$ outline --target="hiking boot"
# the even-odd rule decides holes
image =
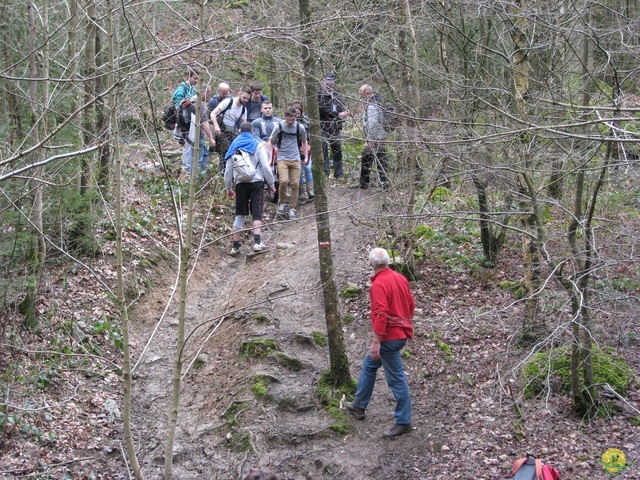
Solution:
[[[365,410],[361,408],[354,405],[353,402],[347,402],[346,405],[347,410],[358,420],[364,420],[365,418]]]
[[[239,255],[241,249],[233,247],[232,248],[229,254],[230,256],[235,257]]]
[[[256,252],[261,252],[267,249],[266,245],[262,243],[258,243],[253,245],[253,251]]]
[[[296,210],[292,208],[289,208],[288,215],[289,220],[295,220],[297,219]]]
[[[301,206],[309,201],[309,198],[305,190],[304,192],[301,192],[298,198],[298,202]]]
[[[314,198],[315,197],[313,184],[311,185],[307,184],[307,191],[308,197],[310,200]]]
[[[392,428],[383,434],[383,438],[394,438],[399,436],[412,430],[411,424],[395,424]]]
[[[286,215],[285,210],[286,212],[286,205],[283,203],[282,203],[278,205],[276,213],[276,216],[285,217]]]

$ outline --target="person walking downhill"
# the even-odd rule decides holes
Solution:
[[[230,256],[237,256],[240,252],[241,231],[247,216],[251,213],[253,220],[253,251],[258,252],[264,251],[266,247],[261,238],[261,232],[263,209],[263,199],[264,183],[266,182],[272,194],[275,194],[274,178],[271,172],[269,153],[270,148],[267,143],[254,138],[252,134],[252,126],[250,122],[242,122],[240,129],[241,133],[232,142],[227,153],[224,180],[228,198],[236,200],[236,214],[233,226],[233,244],[230,252]],[[256,172],[253,179],[248,182],[237,182],[234,187],[232,155],[239,149],[249,153]]]
[[[297,219],[296,207],[299,193],[300,167],[301,154],[307,156],[306,145],[306,130],[296,119],[296,109],[289,107],[285,112],[285,120],[275,126],[269,140],[271,147],[278,146],[278,156],[276,164],[279,181],[279,203],[276,214],[277,216],[287,218],[291,220]],[[290,180],[291,186],[291,191],[287,216],[287,206],[284,202],[286,198],[287,186]]]
[[[297,101],[291,104],[291,107],[296,110],[297,120],[300,124],[304,126],[306,130],[306,150],[309,154],[305,157],[301,158],[301,168],[299,186],[300,184],[299,197],[299,203],[303,204],[314,199],[315,195],[314,190],[311,155],[311,150],[309,140],[309,118],[305,114],[301,103]]]
[[[383,120],[384,112],[379,103],[375,101],[376,96],[371,85],[364,84],[359,88],[360,98],[364,102],[363,123],[365,142],[361,160],[361,167],[359,183],[360,188],[365,189],[369,188],[371,168],[375,162],[380,184],[384,189],[388,189],[388,179],[387,175],[388,169],[386,143],[387,135],[384,128]]]
[[[219,168],[219,172],[223,174],[225,167],[225,161],[230,144],[239,134],[240,125],[246,120],[246,105],[251,95],[251,91],[247,86],[240,90],[238,97],[230,97],[220,102],[210,113],[210,118],[213,125],[213,130],[216,137],[216,148],[220,155]]]
[[[183,106],[183,102],[185,107],[190,104],[189,100],[197,95],[197,85],[199,78],[199,73],[197,70],[189,68],[188,72],[184,81],[179,84],[174,91],[172,97],[172,102],[178,116]],[[173,133],[175,141],[176,139],[180,144],[184,146],[185,143],[183,135],[177,122]]]
[[[395,422],[391,429],[382,434],[384,438],[394,438],[411,430],[411,403],[409,386],[405,375],[400,351],[413,336],[412,320],[415,308],[415,301],[410,289],[408,280],[400,274],[389,268],[390,258],[386,250],[381,248],[374,248],[369,255],[369,262],[374,270],[370,292],[370,314],[373,330],[373,337],[369,350],[364,359],[356,393],[353,402],[347,402],[346,409],[359,420],[364,420],[366,411],[374,389],[378,368],[383,367],[387,383],[396,400],[395,414]]]

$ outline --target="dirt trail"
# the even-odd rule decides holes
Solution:
[[[320,291],[314,204],[308,204],[299,209],[300,221],[273,223],[264,229],[263,237],[270,250],[248,259],[250,239],[246,239],[241,257],[229,258],[226,247],[211,246],[191,278],[187,317],[187,332],[194,332],[186,347],[185,366],[197,355],[199,360],[184,378],[175,448],[174,479],[239,479],[254,466],[275,473],[280,480],[327,478],[362,480],[369,479],[492,480],[509,471],[511,461],[531,451],[551,461],[568,478],[596,480],[608,478],[599,459],[607,448],[618,447],[629,453],[640,450],[640,431],[634,425],[634,411],[619,403],[622,414],[586,423],[571,417],[568,396],[554,395],[517,404],[522,417],[516,416],[510,390],[518,394],[517,376],[509,372],[522,356],[512,345],[512,335],[519,327],[518,308],[505,309],[514,301],[510,292],[493,286],[501,280],[519,278],[519,262],[508,258],[483,281],[472,278],[465,272],[454,273],[438,261],[424,262],[412,287],[417,303],[414,340],[406,348],[405,368],[411,389],[413,431],[393,441],[382,440],[381,433],[393,423],[393,400],[381,371],[365,422],[351,420],[351,433],[342,437],[329,429],[331,422],[315,396],[317,376],[328,367],[328,349],[316,347],[309,339],[313,331],[326,331]],[[382,232],[375,222],[389,212],[383,209],[381,192],[334,186],[329,188],[334,262],[338,289],[351,282],[364,288],[360,298],[340,301],[341,316],[352,315],[356,320],[342,326],[353,378],[357,378],[370,338],[367,296],[370,272],[365,258]],[[163,448],[177,312],[174,304],[135,374],[135,425],[145,479],[162,479]],[[159,285],[134,312],[134,353],[137,357],[164,307],[176,267],[167,267],[166,285]],[[287,356],[300,361],[301,370],[288,369],[275,357],[245,359],[238,354],[243,341],[274,338]],[[266,397],[258,400],[251,390],[251,379],[258,374],[273,379]],[[640,395],[635,387],[627,400],[637,406]],[[403,202],[392,192],[386,193],[396,205]],[[253,317],[264,314],[270,321],[262,324]],[[636,467],[624,478],[640,478]],[[635,316],[625,328],[640,327]],[[275,213],[272,205],[268,207],[266,220]]]
[[[233,479],[254,466],[273,471],[281,478],[313,478],[328,474],[344,478],[391,478],[381,473],[379,462],[371,453],[380,433],[391,421],[392,409],[380,401],[370,409],[367,424],[359,423],[354,433],[343,439],[328,429],[331,422],[315,397],[316,378],[328,365],[328,349],[316,347],[310,340],[312,331],[326,331],[320,289],[314,204],[310,203],[300,208],[301,219],[295,222],[279,222],[266,227],[262,237],[270,249],[264,254],[248,258],[250,240],[245,238],[242,256],[233,259],[213,246],[210,255],[202,258],[191,279],[187,313],[187,330],[192,333],[186,349],[185,366],[197,355],[199,360],[186,376],[182,393],[178,432],[175,447],[175,478],[183,480],[209,478]],[[170,387],[170,371],[177,320],[177,305],[173,305],[136,372],[136,397],[145,399],[138,410],[143,463],[146,478],[160,478],[163,462],[162,448]],[[329,188],[334,254],[338,289],[348,281],[366,286],[369,273],[366,263],[372,232],[363,222],[371,222],[380,208],[380,198],[375,193],[337,186]],[[242,342],[254,338],[274,338],[287,355],[301,361],[302,369],[296,372],[284,367],[273,358],[243,359],[237,355]],[[136,323],[143,327],[134,334],[138,353],[160,313],[170,287],[156,289],[153,297],[135,311]],[[359,364],[368,343],[365,312],[345,334],[354,376],[358,374]],[[269,385],[267,400],[257,400],[250,389],[251,378],[258,374],[267,375],[276,381]],[[254,453],[234,452],[230,437],[246,431]],[[244,410],[237,414],[237,426],[220,416],[237,402]],[[253,320],[255,314],[266,315],[270,321],[263,325]],[[413,439],[406,435],[396,446],[399,451]]]

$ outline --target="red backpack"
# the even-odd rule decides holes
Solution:
[[[511,474],[501,477],[501,480],[505,479],[520,480],[560,480],[560,473],[554,468],[545,464],[542,460],[536,459],[533,455],[527,454],[527,457],[519,459],[514,462]]]

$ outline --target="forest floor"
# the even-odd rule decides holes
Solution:
[[[631,466],[617,477],[640,480],[640,465],[633,465],[640,451],[638,416],[640,394],[636,378],[625,401],[614,401],[615,414],[587,422],[570,415],[571,397],[558,392],[527,401],[521,397],[520,371],[525,353],[514,345],[521,311],[511,292],[497,287],[501,280],[519,280],[522,275],[518,252],[505,251],[498,266],[482,275],[452,270],[435,259],[419,265],[412,286],[417,303],[414,340],[407,344],[404,363],[411,390],[414,430],[394,440],[384,440],[381,434],[393,424],[393,399],[381,371],[365,421],[348,418],[349,433],[338,433],[331,428],[334,422],[315,394],[319,376],[329,365],[328,347],[318,345],[316,332],[326,332],[319,269],[314,202],[301,206],[298,221],[274,221],[274,205],[267,205],[262,239],[269,247],[265,253],[250,256],[250,236],[244,236],[242,254],[235,258],[228,256],[229,239],[217,240],[202,248],[190,277],[186,318],[187,340],[183,355],[184,374],[174,453],[174,479],[240,479],[253,467],[274,473],[280,479],[496,479],[509,471],[512,460],[533,452],[559,469],[563,479],[611,479],[601,463],[602,454],[611,447],[624,451]],[[124,463],[120,412],[108,402],[114,398],[121,409],[120,382],[112,371],[79,385],[70,401],[49,410],[58,440],[45,443],[15,432],[4,436],[0,464],[0,478],[85,479],[129,478]],[[178,260],[165,255],[153,268],[153,284],[143,288],[131,315],[132,353],[136,366],[134,376],[134,435],[145,479],[162,479],[165,435],[179,307],[174,295]],[[339,298],[344,337],[352,376],[357,379],[371,336],[368,315],[369,251],[380,240],[385,218],[399,214],[394,205],[407,205],[400,191],[358,190],[330,179],[327,189],[331,213],[332,247],[337,289],[356,284],[363,290],[357,298]],[[635,335],[619,340],[598,332],[636,371],[640,371],[640,342]],[[89,295],[95,284],[83,274],[64,284],[67,302],[80,304],[84,294]],[[250,341],[274,339],[281,352],[243,357],[239,350]],[[608,331],[638,332],[640,320],[631,312],[627,319],[609,319]],[[148,252],[160,247],[141,234],[138,239]],[[258,397],[251,384],[262,378],[267,393]],[[52,280],[50,297],[56,296],[60,283]],[[142,208],[150,199],[141,197],[131,203]],[[226,226],[233,220],[230,208],[218,213],[228,216]],[[198,202],[209,201],[202,193]],[[108,262],[99,267],[108,271]]]

